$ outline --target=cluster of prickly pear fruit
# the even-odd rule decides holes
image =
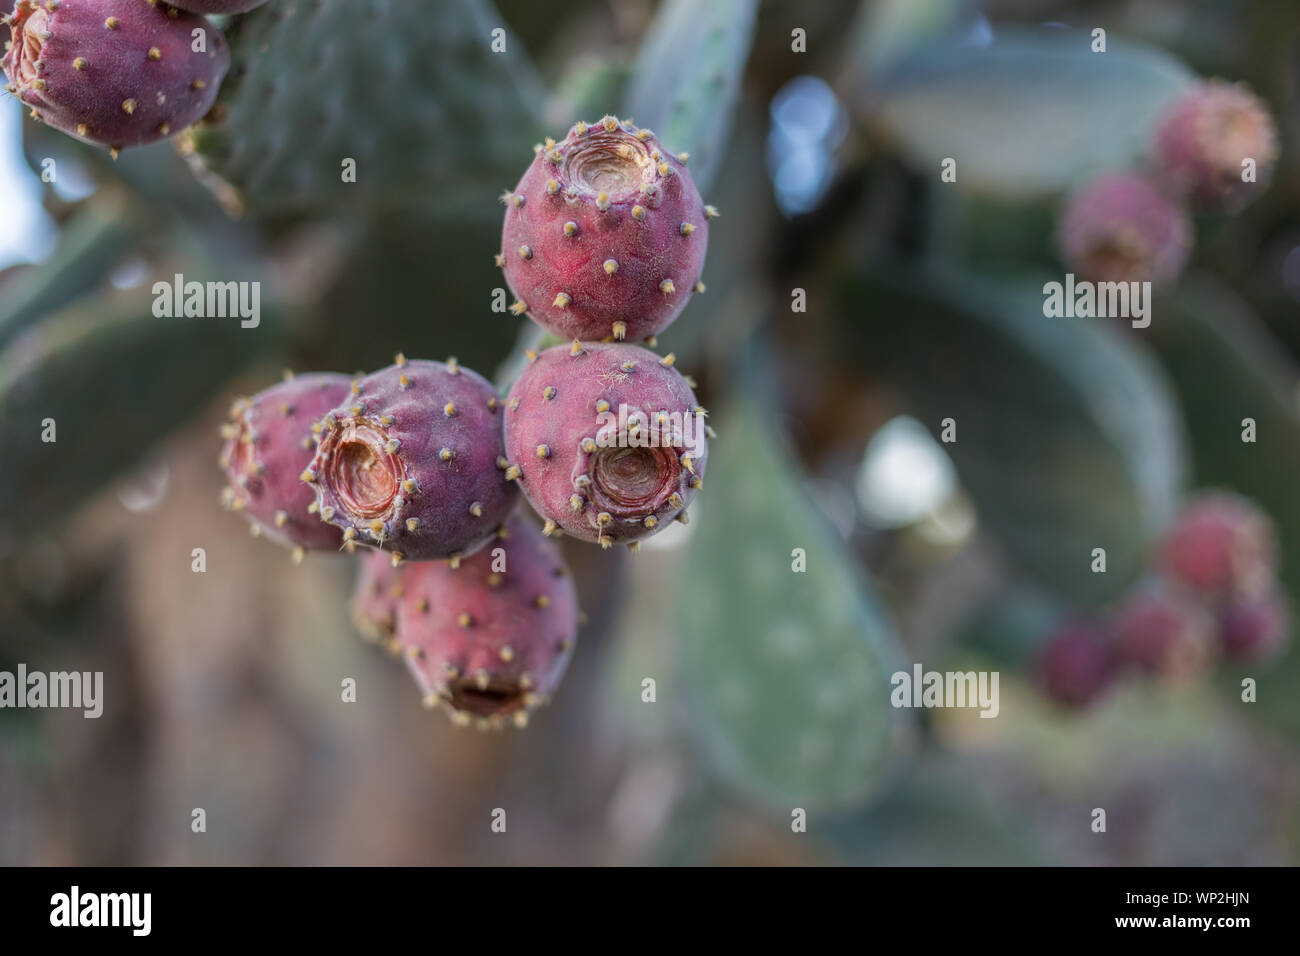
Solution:
[[[173,4],[155,0],[17,0],[11,13],[4,18],[9,34],[2,63],[9,91],[30,109],[32,117],[81,140],[116,150],[148,144],[175,135],[202,118],[211,109],[230,63],[224,35],[201,14],[244,12],[265,0],[179,0]]]
[[[1196,84],[1159,118],[1150,144],[1148,167],[1144,172],[1109,172],[1079,187],[1066,201],[1058,226],[1057,241],[1063,262],[1089,281],[1149,281],[1157,285],[1175,280],[1187,262],[1195,235],[1186,205],[1233,212],[1249,201],[1251,190],[1264,188],[1279,154],[1276,126],[1265,104],[1243,85],[1214,80]]]
[[[624,340],[645,340],[649,345],[678,316],[691,292],[704,289],[699,279],[707,248],[708,222],[718,212],[703,203],[687,169],[687,155],[667,153],[650,131],[608,115],[596,124],[576,123],[562,141],[535,145],[535,158],[514,191],[506,193],[501,253],[496,257],[517,300],[513,309],[573,343],[535,355],[511,389],[506,403],[505,436],[508,472],[551,532],[559,531],[606,548],[621,542],[633,547],[674,520],[685,522],[687,504],[702,484],[710,430],[688,379],[676,371],[672,354],[662,357]]]
[[[1277,548],[1271,520],[1248,499],[1228,492],[1213,491],[1197,495],[1188,502],[1157,550],[1156,579],[1131,594],[1114,613],[1099,621],[1070,621],[1058,627],[1048,639],[1038,660],[1038,674],[1046,694],[1060,703],[1078,708],[1092,703],[1125,671],[1169,681],[1187,680],[1203,674],[1219,659],[1243,662],[1266,661],[1278,653],[1290,636],[1290,613],[1277,584]]]
[[[532,710],[555,691],[575,644],[579,615],[575,584],[550,537],[563,534],[607,548],[622,542],[635,550],[641,539],[686,516],[686,507],[702,485],[710,431],[689,379],[675,369],[675,359],[619,339],[650,340],[674,320],[699,282],[713,209],[702,204],[681,155],[663,153],[650,132],[608,116],[599,125],[576,124],[564,142],[538,145],[534,163],[508,198],[503,242],[519,246],[513,259],[505,254],[507,279],[538,323],[574,341],[534,354],[503,402],[488,380],[454,361],[406,360],[355,380],[327,372],[294,378],[236,403],[221,462],[229,480],[225,502],[248,516],[255,530],[296,549],[352,550],[366,545],[352,602],[353,622],[365,637],[404,653],[427,704],[444,708],[456,724],[491,728],[525,725]],[[519,490],[545,523],[543,529],[515,512]]]

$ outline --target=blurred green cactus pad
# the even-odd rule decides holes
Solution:
[[[490,198],[514,181],[531,158],[528,148],[539,136],[543,91],[522,45],[487,0],[457,0],[433,5],[395,0],[280,0],[236,20],[230,30],[232,70],[210,115],[178,142],[199,176],[233,213],[335,211],[344,204],[368,209],[419,206],[455,216],[481,205],[485,216],[497,215]]]

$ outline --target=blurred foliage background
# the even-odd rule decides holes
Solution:
[[[1031,660],[1056,620],[1113,606],[1144,574],[1151,547],[1189,489],[1220,485],[1254,498],[1279,526],[1284,588],[1300,599],[1300,324],[1300,20],[1292,3],[1152,0],[1072,4],[1026,0],[714,0],[576,0],[560,9],[528,2],[278,1],[227,25],[235,60],[213,121],[170,143],[109,156],[26,120],[10,97],[0,104],[0,150],[23,158],[0,182],[7,235],[0,284],[0,668],[104,670],[106,713],[0,710],[0,863],[477,863],[1272,864],[1300,862],[1300,653],[1266,666],[1227,665],[1189,685],[1127,682],[1086,713],[1060,711],[1035,689]],[[299,567],[218,507],[217,427],[231,398],[274,382],[282,368],[366,371],[406,355],[458,359],[488,375],[538,338],[527,321],[491,311],[503,190],[518,180],[535,141],[613,111],[691,154],[705,200],[720,207],[700,295],[657,345],[695,376],[719,437],[693,521],[652,538],[637,556],[565,543],[589,622],[557,699],[524,733],[465,733],[425,710],[403,667],[355,637],[347,615],[353,560],[315,556]],[[1282,154],[1268,190],[1240,215],[1198,219],[1195,258],[1179,283],[1158,293],[1152,327],[1042,317],[1041,281],[1061,274],[1051,235],[1063,194],[1093,174],[1139,163],[1154,115],[1198,75],[1246,80],[1278,121]],[[929,669],[999,669],[1002,713],[982,721],[975,710],[897,711],[887,705],[889,674],[918,660]],[[263,282],[262,323],[153,317],[151,285],[173,276]],[[1085,51],[1095,26],[1111,38],[1102,63]],[[958,183],[939,182],[938,159],[959,156]],[[947,416],[961,423],[955,446],[933,440]],[[358,159],[358,183],[339,182],[340,157]],[[1259,444],[1241,445],[1240,420],[1258,420]],[[1241,677],[1259,680],[1258,703],[1240,702]],[[1092,807],[1107,808],[1108,833],[1090,832]],[[508,810],[508,834],[489,831],[494,807]],[[1109,553],[1107,574],[1088,571],[1095,546]],[[57,419],[58,443],[39,442],[44,417]],[[340,702],[343,678],[357,678],[358,702]],[[791,832],[794,807],[808,811],[808,834]],[[207,549],[207,573],[191,572],[192,548]],[[507,29],[506,53],[488,50],[494,28]],[[190,832],[195,807],[207,810],[207,834]],[[808,573],[790,573],[793,549],[806,551]],[[642,702],[644,678],[656,679],[657,702]]]

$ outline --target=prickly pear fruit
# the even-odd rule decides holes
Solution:
[[[220,15],[244,13],[264,4],[268,0],[165,0],[170,5],[194,14],[205,15]]]
[[[1237,660],[1253,661],[1266,660],[1276,656],[1290,639],[1291,615],[1285,599],[1275,593],[1263,597],[1230,602],[1220,610],[1219,633],[1225,656]]]
[[[1075,708],[1082,708],[1094,702],[1111,683],[1115,672],[1114,657],[1106,636],[1099,627],[1087,622],[1068,622],[1057,629],[1048,640],[1041,653],[1037,666],[1039,679],[1048,696],[1058,703]]]
[[[8,20],[12,41],[2,61],[12,92],[32,110],[32,116],[83,141],[118,149],[153,142],[173,135],[200,119],[211,108],[229,64],[229,51],[222,34],[205,19],[147,0],[19,0]],[[196,36],[203,38],[203,51],[195,52]]]
[[[1059,226],[1057,238],[1063,260],[1070,269],[1090,281],[1150,281],[1155,285],[1172,280],[1183,270],[1193,241],[1192,225],[1184,211],[1148,181],[1133,173],[1109,174],[1085,184],[1068,198]]]
[[[351,607],[354,625],[366,640],[389,646],[395,644],[397,610],[403,593],[403,580],[406,569],[411,565],[404,564],[394,567],[389,556],[382,551],[370,551],[361,556]]]
[[[542,353],[528,365],[511,390],[506,404],[505,429],[509,477],[517,478],[525,497],[546,521],[548,532],[560,529],[575,537],[607,547],[618,541],[632,542],[655,533],[675,518],[685,522],[687,504],[702,485],[707,449],[705,415],[686,380],[672,366],[673,360],[633,345],[574,342],[572,346],[557,346]]]
[[[1250,500],[1232,493],[1216,491],[1199,495],[1184,507],[1162,544],[1159,557],[1162,568],[1168,575],[1208,598],[1221,599],[1236,595],[1260,595],[1270,588],[1276,571],[1277,543],[1271,520]]]
[[[1114,643],[1120,660],[1146,673],[1176,680],[1202,675],[1216,655],[1213,619],[1203,607],[1171,591],[1162,589],[1136,593],[1120,608],[1112,624]]]
[[[575,585],[557,550],[530,520],[515,515],[506,523],[503,536],[495,544],[460,562],[421,562],[404,565],[403,594],[399,607],[397,633],[405,649],[407,662],[429,706],[440,706],[459,725],[475,722],[482,729],[502,727],[507,720],[522,728],[531,712],[551,696],[563,675],[576,640],[579,615]]]
[[[353,382],[353,395],[321,420],[321,436],[315,457],[301,475],[315,490],[321,519],[343,529],[344,540],[369,544],[395,553],[393,560],[436,560],[471,554],[487,542],[508,515],[517,492],[504,476],[500,400],[490,382],[450,358],[447,363],[423,360],[409,361],[399,355],[394,365]]]
[[[343,541],[339,529],[322,523],[316,514],[315,494],[298,477],[316,453],[316,438],[312,427],[322,415],[346,399],[351,385],[347,375],[317,373],[296,376],[235,403],[231,412],[232,421],[222,428],[227,441],[220,460],[229,482],[223,498],[228,507],[243,512],[253,524],[254,531],[294,548],[338,549]]]
[[[562,142],[546,141],[514,191],[503,195],[506,209],[499,263],[517,300],[511,310],[526,313],[538,324],[557,335],[583,340],[644,339],[658,334],[678,316],[693,293],[704,290],[699,281],[707,246],[708,222],[717,212],[702,202],[681,155],[672,155],[659,145],[654,134],[608,116],[596,124],[577,123]]]
[[[1278,155],[1278,132],[1267,106],[1244,85],[1216,79],[1200,84],[1175,102],[1158,124],[1153,151],[1155,165],[1198,204],[1233,209],[1240,208],[1267,183]]]

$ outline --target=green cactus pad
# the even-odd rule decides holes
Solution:
[[[383,0],[362,4],[341,0],[288,0],[267,5],[236,21],[231,33],[232,71],[210,116],[184,136],[180,148],[192,157],[197,171],[233,211],[309,211],[320,208],[426,205],[454,216],[478,208],[482,215],[497,216],[491,198],[514,182],[531,158],[528,147],[539,137],[543,92],[522,46],[487,0],[453,0],[435,5],[405,0]],[[355,160],[355,182],[344,182],[345,162]]]
[[[0,522],[11,534],[24,534],[70,516],[93,492],[137,463],[144,453],[211,400],[230,377],[255,358],[275,353],[279,323],[265,304],[259,328],[242,328],[238,319],[154,317],[148,287],[98,296],[73,310],[43,320],[0,353],[0,444],[5,448],[5,467],[0,470]],[[55,442],[42,441],[46,419],[54,419]]]
[[[711,759],[707,762],[741,795],[787,816],[794,807],[832,809],[861,804],[879,783],[897,714],[890,705],[890,675],[900,666],[891,628],[845,547],[807,497],[788,452],[759,407],[736,400],[713,416],[722,436],[711,444],[704,490],[700,493],[685,559],[685,581],[678,606],[665,610],[681,635],[676,653],[688,695],[689,726],[699,732]],[[806,553],[806,572],[793,571],[795,548]]]
[[[739,94],[740,82],[753,38],[756,0],[719,0],[704,5],[691,0],[666,0],[653,22],[639,53],[622,115],[632,117],[640,127],[652,129],[667,150],[689,152],[691,176],[702,193],[707,189],[723,158],[731,127],[732,112]]]
[[[959,479],[974,500],[981,524],[990,531],[1012,563],[1064,601],[1093,607],[1120,596],[1144,573],[1150,545],[1173,517],[1187,478],[1186,448],[1178,410],[1163,372],[1133,341],[1138,331],[1115,328],[1124,319],[1045,319],[1041,281],[994,282],[966,272],[912,272],[900,266],[884,273],[865,273],[843,285],[842,314],[857,316],[866,301],[877,320],[842,325],[860,354],[880,357],[885,373],[904,391],[912,411],[939,438],[946,418],[955,420],[957,440],[943,446],[956,465]],[[1095,548],[1106,549],[1106,573],[1092,572]]]

